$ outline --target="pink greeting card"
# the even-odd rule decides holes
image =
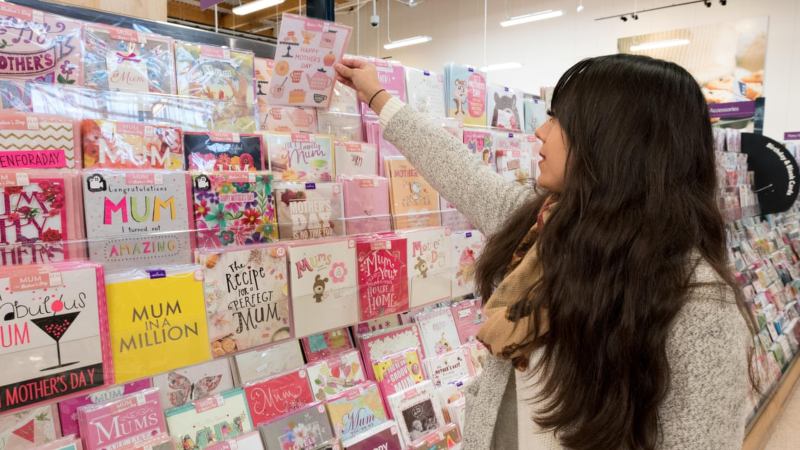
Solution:
[[[519,90],[503,86],[492,85],[490,84],[487,89],[489,124],[492,127],[516,131],[521,131],[523,124],[523,93]]]
[[[414,308],[450,298],[451,292],[452,262],[451,261],[450,234],[445,228],[427,228],[423,229],[401,232],[401,236],[407,237],[408,243],[408,271],[410,295],[410,307]]]
[[[275,65],[270,85],[269,103],[275,105],[308,106],[326,108],[330,103],[335,77],[334,64],[340,61],[349,42],[351,28],[330,22],[284,13],[282,17],[275,58]]]
[[[459,347],[453,351],[428,358],[424,360],[425,370],[429,379],[438,387],[466,380],[475,375],[469,351],[466,347]]]
[[[390,421],[358,435],[342,443],[345,450],[403,450],[400,433],[397,425]]]
[[[306,360],[310,363],[316,362],[345,351],[355,348],[353,341],[348,328],[344,327],[336,330],[331,330],[301,338],[300,340]]]
[[[495,165],[495,150],[493,142],[493,134],[491,131],[478,129],[465,129],[463,133],[463,141],[472,153],[478,156],[486,165],[491,167],[494,171]]]
[[[16,413],[0,416],[0,449],[5,450],[27,450],[34,447],[38,448],[53,443],[56,439],[57,410],[51,405],[29,408]]]
[[[339,180],[343,186],[344,196],[345,226],[348,235],[384,232],[391,231],[391,221],[389,195],[389,179],[372,176],[340,176]]]
[[[476,336],[479,329],[484,320],[483,312],[481,307],[480,300],[475,299],[471,299],[455,303],[451,306],[451,313],[455,322],[458,331],[459,339],[462,343],[466,343],[471,340]]]
[[[302,369],[249,384],[244,387],[253,424],[257,426],[268,423],[284,415],[298,410],[314,402],[314,396],[309,384],[306,370]]]
[[[389,235],[366,237],[357,241],[356,247],[358,270],[359,300],[360,320],[365,321],[389,314],[396,314],[408,309],[407,248],[406,239]]]
[[[354,328],[354,332],[359,336],[391,328],[396,326],[401,325],[400,316],[399,314],[392,314],[383,316],[367,321],[361,322]]]
[[[398,149],[392,144],[387,141],[383,138],[383,130],[379,122],[377,120],[373,121],[364,121],[364,131],[367,142],[376,146],[378,151],[378,165],[379,175],[388,177],[388,173],[386,169],[386,160],[391,158],[402,157],[402,155]]]
[[[217,171],[258,171],[266,167],[263,163],[263,149],[262,136],[258,134],[248,134],[205,132],[184,132],[184,150],[186,161],[186,167],[190,170],[198,170],[206,172]]]
[[[119,122],[104,120],[94,120],[86,119],[81,122],[83,153],[83,167],[88,168],[107,168],[136,169],[145,168],[179,170],[183,168],[184,161],[182,129],[174,127],[130,122]]]
[[[463,213],[457,210],[453,204],[448,201],[443,197],[440,196],[441,222],[442,227],[455,231],[472,230],[474,227]]]
[[[378,174],[377,165],[377,150],[376,145],[359,142],[336,142],[335,147],[335,163],[337,176],[347,175],[351,176],[358,175],[375,176]]]
[[[78,417],[77,412],[79,407],[90,405],[102,404],[151,387],[151,380],[147,379],[120,385],[116,385],[112,387],[86,395],[68,399],[58,403],[58,409],[62,435],[70,435],[68,434],[80,435],[78,423]]]
[[[81,22],[52,14],[9,3],[4,2],[0,4],[0,37],[5,43],[0,61],[0,73],[1,77],[48,83],[73,84],[81,85],[83,80],[81,42],[81,31],[83,26]]]
[[[327,182],[333,181],[334,170],[332,138],[327,135],[300,133],[285,133],[267,132],[264,138],[267,149],[270,170],[274,173],[277,180],[292,181]]]
[[[373,371],[373,364],[383,358],[390,355],[410,349],[419,349],[420,356],[424,357],[420,335],[415,323],[405,325],[367,335],[361,336],[359,340],[359,344],[368,372],[368,377],[375,380],[375,374]]]
[[[290,282],[295,331],[296,336],[306,336],[328,330],[350,326],[358,321],[358,309],[354,307],[354,300],[357,295],[357,277],[355,241],[348,239],[332,239],[302,245],[298,243],[289,247],[290,275]]]
[[[300,240],[340,236],[345,235],[343,216],[342,188],[340,183],[296,183],[282,182],[275,185],[275,194],[277,210],[279,235],[281,239]]]
[[[316,399],[322,401],[333,398],[342,392],[361,383],[366,381],[360,355],[356,349],[351,351],[343,352],[319,362],[311,363],[307,366],[308,378]]]
[[[450,308],[440,308],[431,311],[420,313],[416,318],[425,352],[428,357],[439,355],[452,351],[461,345],[456,326],[451,313]]]
[[[399,352],[391,354],[373,362],[372,367],[375,379],[379,383],[382,393],[385,398],[394,393],[407,389],[424,380],[424,374],[418,350],[415,348],[410,348]]]
[[[273,59],[255,58],[256,101],[257,103],[258,129],[264,131],[317,133],[317,114],[315,108],[281,106],[272,106],[269,102],[269,84],[275,64]]]
[[[532,179],[531,168],[532,169],[530,148],[524,145],[524,135],[507,132],[494,132],[494,136],[496,152],[496,164],[497,172],[510,182],[514,182],[525,185],[529,185]]]
[[[79,407],[78,412],[81,435],[87,450],[111,450],[127,445],[135,444],[148,439],[153,436],[167,431],[164,415],[162,411],[158,393],[158,389],[148,389],[99,405],[90,405]]]
[[[0,114],[0,169],[32,168],[53,169],[65,168],[72,169],[81,167],[80,147],[80,132],[78,123],[68,118],[48,115],[9,112]]]
[[[407,100],[406,89],[405,69],[401,64],[391,61],[374,58],[368,58],[368,61],[375,66],[381,86],[389,93],[393,96],[405,102]],[[361,109],[362,115],[374,118],[378,117],[376,113],[372,111],[366,103],[361,102]]]
[[[473,294],[475,290],[475,269],[477,260],[483,249],[485,242],[483,234],[476,230],[454,232],[451,236],[452,260],[454,267],[454,276],[452,279],[452,297],[460,297]]]

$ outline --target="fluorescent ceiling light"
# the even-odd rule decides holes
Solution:
[[[278,5],[284,2],[286,0],[256,0],[234,7],[231,11],[236,15],[247,15],[254,12],[271,7]]]
[[[389,50],[398,48],[426,43],[432,41],[432,37],[420,35],[409,38],[393,41],[388,43],[384,45],[384,49]]]
[[[481,68],[481,71],[488,72],[505,70],[518,69],[523,67],[521,63],[517,62],[508,62],[506,63],[492,64]]]
[[[507,27],[538,21],[559,17],[563,15],[563,10],[547,10],[539,12],[520,16],[512,17],[499,23],[503,27]]]
[[[689,45],[690,41],[686,39],[671,39],[669,40],[664,40],[656,41],[633,45],[630,47],[630,51],[634,52],[673,47]]]

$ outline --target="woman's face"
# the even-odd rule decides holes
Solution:
[[[544,143],[539,151],[541,159],[538,164],[540,173],[537,179],[537,184],[549,191],[554,192],[560,192],[563,187],[568,153],[566,140],[562,129],[556,118],[551,118],[536,130],[535,135]]]

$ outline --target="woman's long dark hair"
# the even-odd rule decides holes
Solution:
[[[543,351],[533,373],[540,374],[540,404],[535,419],[539,426],[556,431],[563,445],[575,449],[654,449],[660,440],[658,407],[663,403],[671,381],[666,346],[672,322],[685,303],[696,263],[691,256],[696,250],[734,290],[740,309],[745,304],[728,265],[724,223],[716,198],[717,184],[712,134],[706,102],[696,81],[686,70],[675,64],[642,56],[614,55],[583,60],[568,70],[557,83],[552,100],[552,113],[562,128],[569,151],[565,183],[535,243],[542,275],[527,296],[516,305],[515,314],[534,314],[529,336],[538,336],[545,316],[550,330],[530,345]],[[534,223],[544,198],[540,197],[521,208],[489,240],[477,268],[479,290],[485,300],[505,274],[513,250]]]

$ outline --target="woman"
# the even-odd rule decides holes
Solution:
[[[695,80],[678,65],[641,56],[615,55],[582,60],[563,75],[554,90],[550,120],[535,132],[543,142],[537,186],[547,192],[538,196],[528,187],[508,184],[464,148],[460,142],[382,90],[373,66],[351,59],[337,66],[340,81],[356,89],[361,100],[369,103],[385,127],[384,137],[394,144],[430,183],[489,238],[476,272],[487,318],[477,337],[492,353],[481,378],[467,389],[466,449],[693,449],[736,449],[742,444],[748,386],[749,318],[728,265],[723,220],[717,206],[715,160],[707,106]],[[517,427],[517,382],[524,412]]]

